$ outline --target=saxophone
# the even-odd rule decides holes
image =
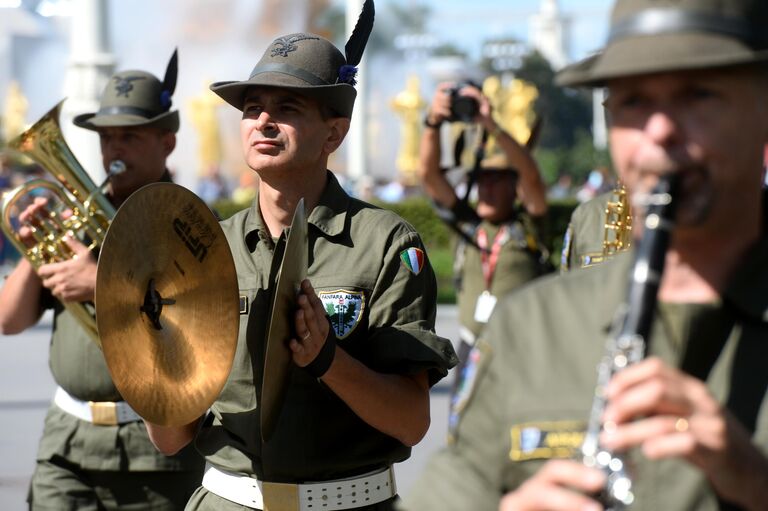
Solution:
[[[660,177],[657,187],[641,202],[646,208],[643,238],[637,243],[634,263],[630,276],[627,297],[617,312],[598,370],[598,379],[586,432],[581,448],[582,464],[603,470],[607,477],[606,486],[597,497],[607,511],[620,511],[631,505],[634,500],[631,475],[622,456],[606,449],[599,443],[599,436],[603,428],[602,417],[606,405],[605,388],[614,374],[643,358],[656,306],[658,291],[675,214],[674,203],[676,176],[671,174]]]

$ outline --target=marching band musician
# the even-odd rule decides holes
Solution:
[[[367,0],[356,28],[345,48],[346,56],[325,39],[309,33],[288,34],[272,41],[246,81],[216,83],[210,88],[242,113],[241,138],[246,163],[260,176],[256,197],[251,206],[222,223],[235,260],[240,291],[241,317],[237,354],[225,387],[209,413],[184,428],[147,424],[156,447],[169,454],[193,441],[208,462],[202,485],[186,508],[196,510],[287,509],[303,511],[345,509],[389,510],[396,496],[391,464],[407,458],[430,424],[429,389],[457,360],[450,343],[434,334],[436,280],[418,233],[398,217],[347,196],[327,166],[329,156],[340,146],[349,128],[355,96],[355,72],[373,23],[373,1]],[[294,322],[296,336],[289,343],[293,363],[282,411],[271,437],[263,441],[260,428],[261,384],[269,306],[279,264],[272,264],[286,245],[286,230],[302,197],[308,213],[309,279],[302,283]]]
[[[37,272],[24,258],[9,276],[0,293],[0,325],[3,334],[19,333],[36,324],[46,308],[55,310],[49,360],[54,379],[58,386],[46,418],[28,498],[32,510],[146,510],[178,510],[183,508],[202,477],[203,460],[191,447],[170,458],[158,453],[151,443],[141,418],[123,401],[112,381],[101,351],[71,314],[62,305],[63,301],[93,302],[96,279],[96,257],[78,240],[71,237],[65,239],[75,256],[68,260],[42,265]],[[175,147],[179,121],[178,111],[170,109],[177,73],[176,56],[174,52],[163,82],[148,72],[134,70],[118,72],[110,78],[102,94],[98,112],[79,115],[74,120],[75,125],[99,133],[104,170],[115,174],[110,179],[108,198],[117,207],[133,192],[145,184],[171,180],[165,161]],[[32,222],[46,211],[46,199],[39,198],[20,215],[20,220]],[[21,227],[19,235],[33,244],[29,227]]]
[[[603,389],[595,386],[610,324],[626,293],[633,249],[595,267],[545,279],[499,304],[479,343],[480,353],[475,363],[474,391],[458,425],[457,442],[435,456],[412,493],[406,496],[404,508],[415,510],[599,510],[599,493],[606,488],[606,472],[577,460],[593,398],[604,395],[607,403],[597,417],[602,423],[599,439],[606,450],[624,454],[632,475],[633,510],[765,509],[768,501],[768,409],[764,362],[768,356],[768,280],[765,194],[762,188],[763,148],[768,138],[768,42],[768,4],[762,0],[616,0],[609,39],[604,51],[563,71],[558,80],[565,85],[607,86],[612,161],[631,198],[635,242],[654,225],[651,216],[646,227],[640,202],[666,173],[678,178],[677,211],[646,352],[647,358],[616,372]]]

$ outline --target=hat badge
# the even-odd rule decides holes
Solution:
[[[129,94],[134,88],[132,82],[136,80],[144,79],[144,77],[138,76],[129,76],[125,77],[115,76],[114,79],[116,83],[115,85],[115,89],[117,92],[117,96],[123,96],[127,98]]]
[[[298,49],[295,43],[304,40],[317,40],[320,38],[302,34],[303,35],[296,35],[288,37],[281,37],[275,40],[271,53],[271,57],[280,56],[287,57],[289,53]]]

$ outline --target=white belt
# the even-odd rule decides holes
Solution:
[[[218,469],[207,463],[202,482],[203,487],[225,499],[244,506],[265,511],[331,511],[352,509],[382,502],[397,495],[393,467],[389,467],[380,471],[348,479],[298,484],[262,482],[255,478]]]
[[[78,418],[96,425],[115,425],[128,423],[142,420],[140,416],[124,401],[114,402],[103,402],[83,401],[76,398],[67,393],[63,388],[58,387],[55,393],[54,402],[60,409]]]

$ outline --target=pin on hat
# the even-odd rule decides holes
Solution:
[[[179,116],[176,110],[171,111],[172,98],[176,85],[178,70],[178,61],[177,50],[174,50],[166,69],[165,76],[162,82],[152,74],[144,71],[134,70],[122,71],[111,76],[102,94],[98,112],[78,115],[73,120],[74,124],[83,128],[96,131],[108,127],[122,127],[149,126],[177,133],[179,126]]]
[[[357,69],[373,26],[375,10],[373,0],[366,0],[354,29],[347,43],[343,54],[329,41],[317,35],[309,33],[295,33],[279,37],[272,42],[252,71],[247,80],[218,82],[211,85],[211,90],[237,109],[242,110],[246,89],[255,86],[277,87],[288,89],[317,100],[330,108],[340,117],[351,117],[356,96],[355,88]]]
[[[768,1],[762,0],[617,0],[612,13],[610,33],[604,49],[595,55],[564,69],[557,77],[558,84],[569,86],[600,86],[610,79],[653,73],[716,68],[750,64],[768,61]]]

